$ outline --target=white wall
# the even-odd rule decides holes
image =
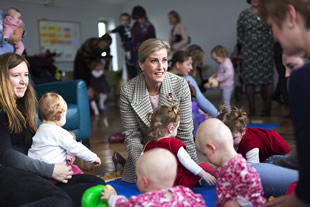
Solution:
[[[57,20],[70,21],[75,21],[80,22],[81,34],[81,44],[87,39],[91,37],[97,37],[98,35],[97,22],[102,18],[107,20],[118,21],[120,10],[120,5],[115,5],[99,3],[97,1],[71,0],[55,0],[55,7],[47,7],[37,3],[30,3],[33,2],[44,2],[44,0],[40,1],[36,0],[0,0],[1,8],[5,10],[11,7],[17,7],[22,13],[22,18],[26,26],[26,35],[23,41],[25,45],[28,55],[33,55],[39,51],[38,20],[41,19]],[[61,69],[68,70],[72,70],[72,62],[67,64],[57,64]]]
[[[174,10],[178,11],[182,18],[182,22],[186,27],[193,43],[201,46],[206,53],[205,63],[217,68],[216,64],[210,57],[209,52],[215,45],[220,44],[224,45],[231,53],[236,42],[236,23],[238,16],[241,11],[249,6],[245,0],[149,0],[129,0],[125,5],[100,3],[99,1],[83,0],[55,0],[55,7],[47,7],[40,4],[28,2],[40,2],[40,0],[0,0],[1,8],[6,9],[12,6],[21,10],[26,27],[27,33],[24,41],[28,54],[32,55],[39,52],[38,19],[43,19],[75,21],[80,22],[82,44],[88,37],[97,37],[97,23],[99,19],[106,19],[110,20],[117,25],[119,24],[119,13],[124,12],[131,13],[132,8],[136,5],[141,5],[145,8],[150,19],[156,29],[157,38],[168,40],[171,27],[169,24],[167,15],[170,10]],[[122,66],[123,49],[119,47],[119,38],[117,35],[119,66]],[[64,70],[72,70],[72,63],[60,65]]]
[[[216,44],[221,44],[227,48],[229,52],[232,52],[236,43],[236,25],[238,17],[241,11],[249,7],[245,0],[155,0],[132,0],[123,6],[122,11],[131,13],[132,8],[137,5],[140,5],[144,7],[150,20],[155,25],[157,37],[161,39],[168,40],[171,28],[168,22],[168,12],[175,9],[180,15],[182,19],[182,23],[186,26],[189,35],[191,36],[191,44],[197,44],[202,47],[206,54],[205,63],[217,68],[217,64],[210,58],[210,51]]]

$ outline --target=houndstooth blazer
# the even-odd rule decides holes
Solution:
[[[146,114],[153,111],[143,73],[131,80],[121,88],[120,99],[120,108],[123,134],[125,138],[125,146],[128,153],[128,158],[123,171],[122,179],[127,182],[136,182],[135,164],[145,145],[150,139],[148,135],[150,123],[147,119]],[[167,72],[161,86],[159,100],[159,105],[167,105],[169,106],[176,103],[179,104],[180,115],[181,117],[180,125],[178,129],[177,136],[187,147],[187,151],[194,161],[198,162],[195,146],[192,133],[193,127],[191,97],[189,88],[185,78],[180,77],[171,73]]]

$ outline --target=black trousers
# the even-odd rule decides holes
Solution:
[[[81,206],[81,198],[85,190],[93,186],[100,184],[105,184],[105,182],[100,178],[90,175],[74,175],[67,184],[52,184],[44,178],[41,177],[30,172],[15,168],[0,166],[0,207],[7,207],[21,206],[26,207],[52,207],[56,206],[62,207]]]

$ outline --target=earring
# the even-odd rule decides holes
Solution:
[[[289,28],[292,29],[293,28],[293,24],[291,23],[289,23]]]

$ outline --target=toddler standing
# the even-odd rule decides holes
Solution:
[[[130,25],[130,15],[127,13],[122,13],[120,16],[120,26],[114,29],[109,31],[109,33],[118,33],[121,39],[121,43],[124,48],[126,55],[127,60],[131,60],[131,29],[129,25]]]
[[[99,114],[99,110],[96,102],[95,95],[95,91],[93,87],[89,86],[87,89],[89,103],[90,111],[90,115],[93,116],[93,115],[98,116]]]
[[[139,206],[186,206],[190,207],[194,206],[196,207],[205,206],[205,202],[200,194],[194,194],[191,189],[183,186],[178,186],[172,187],[176,177],[177,165],[175,157],[167,150],[158,148],[147,151],[147,152],[140,156],[136,163],[137,182],[136,184],[138,189],[142,194],[137,196],[133,196],[128,199],[123,196],[117,196],[114,191],[108,188],[104,188],[101,199],[108,200],[109,207],[120,206],[126,206],[130,207]]]
[[[217,73],[212,75],[212,77],[216,79],[219,83],[219,88],[221,89],[222,103],[223,104],[225,104],[228,109],[231,109],[231,105],[230,103],[231,97],[234,87],[234,68],[232,63],[228,56],[228,52],[223,46],[219,45],[212,49],[211,54],[212,59],[214,59],[219,65],[218,71]],[[212,86],[212,81],[205,84],[206,89],[207,88],[211,88],[218,87],[213,85]]]
[[[233,110],[226,110],[223,105],[220,109],[220,114],[216,117],[220,120],[231,130],[233,137],[233,143],[236,151],[244,156],[249,163],[255,163],[264,162],[268,157],[270,162],[274,161],[271,156],[276,155],[286,155],[290,151],[290,147],[280,135],[276,131],[272,130],[257,128],[246,128],[248,121],[247,113],[244,111],[235,107]],[[276,156],[274,158],[279,158],[282,156]]]
[[[95,164],[95,166],[99,166],[101,162],[100,158],[96,154],[92,152],[86,147],[80,143],[74,140],[73,136],[66,130],[62,128],[66,122],[67,105],[65,101],[59,94],[55,93],[45,93],[41,98],[39,102],[39,107],[38,111],[40,120],[43,122],[39,127],[35,135],[34,134],[32,145],[28,152],[28,156],[33,159],[37,159],[51,164],[58,163],[66,163],[72,167],[73,174],[83,174],[83,172],[76,166],[72,164],[72,158],[67,158],[67,153],[69,152],[79,157],[84,160]]]
[[[154,112],[147,115],[150,122],[150,129],[149,136],[154,139],[148,142],[144,148],[144,152],[154,148],[163,148],[169,150],[175,157],[177,161],[177,175],[175,181],[174,186],[180,185],[192,188],[196,185],[201,178],[203,179],[202,182],[206,182],[211,185],[215,185],[217,179],[213,176],[216,176],[216,171],[212,166],[207,163],[202,163],[199,165],[193,161],[189,155],[186,151],[186,147],[184,143],[175,137],[180,123],[180,117],[177,104],[171,106],[160,106],[154,110]]]
[[[106,110],[105,109],[105,101],[107,98],[109,91],[110,93],[110,88],[106,79],[104,72],[104,66],[100,59],[98,59],[94,61],[88,67],[92,69],[90,81],[90,86],[94,88],[97,93],[99,93],[99,109],[102,111]]]
[[[8,42],[10,37],[14,32],[17,28],[24,28],[25,25],[21,19],[21,13],[18,9],[14,8],[10,8],[7,12],[7,15],[3,21],[4,30],[3,31],[3,38],[4,42]],[[16,52],[17,54],[22,55],[24,50],[24,45],[22,41],[21,40],[17,42],[16,42],[15,46]]]
[[[216,205],[218,207],[226,205],[229,206],[251,206],[258,207],[265,203],[265,199],[263,196],[263,191],[260,178],[256,170],[251,165],[247,163],[245,159],[234,150],[232,135],[228,127],[218,119],[210,118],[201,124],[198,129],[196,135],[196,145],[198,150],[207,157],[209,161],[218,167],[219,176],[217,182],[216,191],[218,199]]]

